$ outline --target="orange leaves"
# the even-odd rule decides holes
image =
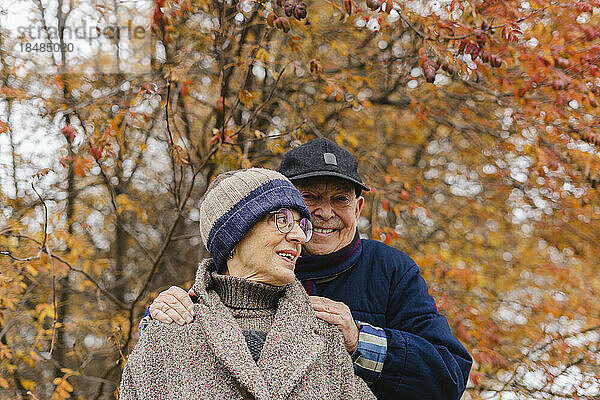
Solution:
[[[189,159],[186,153],[182,147],[178,145],[172,145],[171,148],[171,155],[178,166],[179,165],[186,165],[189,163]]]
[[[300,45],[302,40],[300,36],[295,35],[291,35],[288,39],[288,46],[289,44],[291,50],[295,52],[299,52],[301,51],[301,47]]]
[[[253,105],[253,102],[255,97],[253,94],[246,90],[241,90],[238,95],[240,100],[242,103],[247,109],[251,109]]]
[[[188,96],[189,94],[189,87],[192,83],[192,80],[188,78],[189,79],[185,79],[181,84],[180,89],[180,93],[182,97]]]
[[[229,130],[225,130],[225,131],[224,135],[220,130],[216,129],[213,129],[213,137],[212,135],[209,141],[210,145],[214,145],[216,144],[220,145],[224,142],[229,144],[233,144],[233,139],[230,135],[233,133]]]
[[[227,99],[223,99],[222,95],[217,99],[216,108],[217,116],[219,117],[225,113],[231,106],[229,100]]]
[[[472,353],[473,359],[480,364],[486,365],[495,368],[510,368],[510,363],[504,357],[497,352],[493,350],[489,349],[481,349],[483,350],[473,351]]]
[[[53,170],[50,168],[44,168],[39,170],[33,175],[33,177],[38,178],[39,178],[46,175]]]
[[[88,174],[90,169],[93,165],[93,161],[91,159],[87,158],[76,158],[73,163],[74,173],[79,176],[84,177]]]
[[[338,102],[342,101],[343,97],[343,92],[342,88],[337,85],[333,83],[329,83],[326,89],[326,92],[328,96],[329,96],[333,95]]]
[[[522,32],[519,27],[517,23],[512,22],[505,25],[502,30],[502,35],[505,41],[511,42],[515,42],[519,40],[519,35],[522,35]]]
[[[452,13],[454,10],[457,4],[461,11],[464,11],[464,6],[461,1],[453,0],[452,1],[449,7],[449,11]]]
[[[352,0],[343,0],[343,4],[346,12],[348,15],[351,15],[352,11]]]
[[[9,125],[6,123],[0,120],[0,134],[8,132],[9,129]]]

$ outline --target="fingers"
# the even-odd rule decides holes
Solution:
[[[311,303],[311,305],[315,311],[322,311],[330,313],[343,314],[349,313],[348,307],[343,303],[334,301],[323,297],[317,296],[309,296],[309,300]]]
[[[316,317],[320,319],[333,325],[340,326],[342,326],[344,322],[343,318],[339,315],[326,312],[319,311],[315,311],[315,313]]]
[[[175,304],[178,302],[180,304],[175,307],[178,312],[185,318],[187,322],[192,322],[187,320],[186,315],[186,310],[188,315],[193,318],[194,312],[194,305],[191,298],[191,294],[195,294],[191,289],[187,292],[183,289],[179,287],[175,286],[171,286],[166,292],[173,296]],[[185,309],[182,314],[181,306]]]
[[[150,309],[150,313],[153,319],[157,320],[163,323],[169,324],[169,323],[173,322],[173,319],[167,314],[160,310],[154,309],[154,311],[151,305]]]
[[[150,307],[150,314],[152,318],[157,319],[162,322],[169,323],[174,321],[181,325],[188,323],[193,321],[193,304],[187,292],[180,288],[173,286],[167,290],[159,294]]]

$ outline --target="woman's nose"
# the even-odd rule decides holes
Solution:
[[[291,231],[286,234],[286,239],[291,242],[295,242],[300,243],[302,244],[306,242],[306,236],[304,232],[300,227],[299,222],[295,222],[293,226]]]

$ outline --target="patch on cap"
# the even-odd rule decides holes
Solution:
[[[337,162],[336,156],[332,153],[324,153],[323,156],[325,164],[330,165],[338,165]]]

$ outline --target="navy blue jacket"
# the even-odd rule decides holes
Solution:
[[[376,241],[362,239],[362,255],[356,265],[330,281],[315,284],[319,295],[344,303],[350,308],[354,319],[385,329],[388,343],[388,350],[381,376],[371,387],[378,400],[458,400],[464,392],[472,361],[467,351],[452,334],[445,317],[438,313],[434,299],[430,296],[424,279],[420,276],[418,267],[412,259],[403,252]]]

